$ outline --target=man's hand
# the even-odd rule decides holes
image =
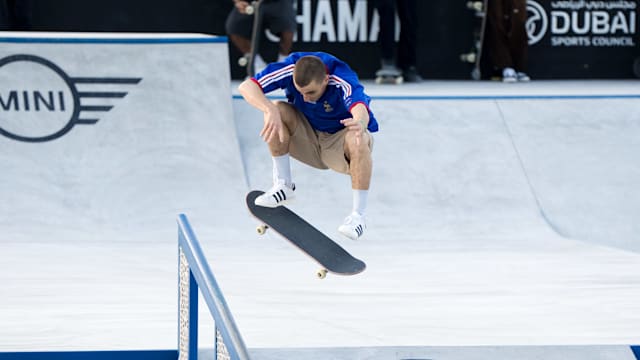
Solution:
[[[285,128],[282,121],[280,113],[277,108],[273,109],[270,109],[264,112],[264,125],[260,135],[266,143],[270,143],[276,135],[278,137],[281,143],[284,142],[284,134]]]
[[[248,8],[250,4],[248,1],[242,0],[234,0],[234,4],[238,11],[242,14],[247,14],[247,6]]]
[[[347,118],[349,119],[344,119],[340,121],[349,131],[355,132],[356,145],[360,145],[361,139],[362,139],[362,135],[366,129],[367,124],[366,124],[365,120],[360,120],[352,118]]]

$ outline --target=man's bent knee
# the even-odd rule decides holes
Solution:
[[[297,124],[298,115],[296,109],[290,104],[286,102],[275,100],[274,103],[278,109],[282,120],[284,124],[288,129],[291,136],[295,131]]]
[[[370,137],[368,133],[361,134],[358,142],[358,137],[355,132],[349,131],[345,136],[345,154],[350,158],[359,154],[363,154],[370,153],[371,150],[370,145]]]

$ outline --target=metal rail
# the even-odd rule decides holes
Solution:
[[[248,352],[231,313],[194,233],[185,214],[179,214],[178,219],[178,237],[179,249],[185,256],[188,264],[190,276],[189,287],[189,318],[192,322],[189,328],[189,343],[188,358],[192,360],[197,358],[197,317],[198,305],[197,288],[199,288],[215,322],[216,331],[222,336],[225,346],[232,360],[249,360]]]

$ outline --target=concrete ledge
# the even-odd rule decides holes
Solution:
[[[595,345],[593,346],[480,346],[458,347],[388,347],[348,348],[311,348],[289,349],[251,349],[250,353],[253,360],[299,359],[312,360],[399,360],[511,360],[515,359],[524,360],[544,359],[553,360],[638,360],[631,347],[623,345]],[[635,347],[636,354],[640,353],[640,348]]]

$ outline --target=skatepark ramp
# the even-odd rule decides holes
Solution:
[[[281,285],[305,290],[287,305],[295,308],[298,328],[262,343],[264,336],[248,325],[246,337],[254,347],[288,347],[295,343],[313,347],[389,344],[409,346],[426,341],[439,346],[466,346],[634,344],[640,341],[637,325],[640,308],[631,299],[640,295],[637,284],[640,259],[636,216],[640,211],[637,185],[640,181],[637,162],[640,109],[637,82],[533,82],[509,87],[497,82],[431,82],[394,88],[366,84],[381,130],[374,135],[373,176],[369,201],[367,238],[360,242],[341,241],[348,251],[367,262],[367,270],[360,276],[311,288],[304,280],[304,263],[294,265],[295,250],[288,256],[273,254],[273,262],[286,261],[290,266],[276,265],[289,276]],[[348,177],[294,163],[293,172],[297,196],[293,209],[329,235],[340,240],[336,228],[351,207],[351,191]],[[263,116],[235,95],[234,108],[238,137],[251,188],[264,189],[270,187],[270,157],[259,136]],[[273,312],[273,298],[264,293],[253,306]],[[621,346],[621,358],[633,359],[628,346]],[[408,352],[406,358],[421,358],[418,352]],[[279,93],[272,99],[284,99]]]
[[[366,271],[355,276],[316,278],[317,265],[273,233],[260,237],[243,203],[247,189],[266,189],[271,183],[271,159],[259,135],[263,117],[232,94],[227,66],[227,41],[205,35],[19,34],[0,38],[0,160],[4,166],[0,182],[0,214],[1,244],[0,351],[65,351],[171,349],[175,355],[178,300],[176,268],[176,215],[187,214],[203,246],[187,260],[200,289],[220,299],[207,274],[216,274],[253,360],[296,358],[401,359],[535,359],[636,359],[630,344],[640,344],[640,256],[637,249],[638,182],[638,82],[535,82],[511,86],[490,82],[428,82],[394,88],[367,84],[381,128],[374,143],[374,175],[369,201],[369,225],[363,242],[349,242],[340,238],[335,229],[352,207],[349,177],[315,170],[293,162],[298,199],[291,208],[368,265]],[[199,345],[210,347],[225,319],[215,319],[207,299],[198,303]]]
[[[229,71],[225,66],[213,67],[213,59],[228,59],[226,38],[199,35],[85,34],[17,34],[5,36],[0,58],[0,93],[2,104],[0,155],[6,175],[0,179],[0,193],[6,205],[0,207],[0,224],[12,237],[13,241],[44,239],[53,233],[68,242],[143,241],[152,238],[170,243],[174,229],[165,220],[183,212],[192,212],[195,220],[204,219],[211,225],[228,223],[229,212],[217,204],[233,204],[246,188],[242,182],[228,182],[231,187],[219,193],[210,183],[221,177],[243,179],[238,150],[229,98]]]
[[[6,286],[1,303],[0,350],[47,350],[134,349],[175,348],[176,330],[175,219],[178,213],[188,213],[204,237],[224,239],[217,253],[224,255],[224,244],[239,238],[228,224],[238,221],[246,188],[233,121],[228,67],[215,65],[227,62],[227,38],[195,34],[106,34],[2,33],[0,56],[0,160],[3,170],[0,180],[0,224],[3,253],[0,279]],[[75,341],[52,340],[58,333]],[[62,309],[71,310],[59,320]],[[121,329],[138,329],[125,335]],[[33,285],[24,279],[36,279]]]
[[[431,235],[482,234],[533,233],[558,236],[636,251],[640,250],[640,225],[635,219],[640,210],[640,194],[635,188],[640,181],[640,169],[634,160],[640,149],[638,140],[640,112],[637,81],[617,82],[537,82],[509,88],[500,83],[437,82],[424,86],[405,86],[393,91],[383,86],[367,85],[373,100],[372,107],[385,126],[375,137],[372,211],[377,231],[382,227],[391,230],[397,223],[400,210],[405,223],[417,225]],[[247,105],[236,94],[234,105],[237,130],[250,185],[254,188],[268,188],[270,164],[266,151],[255,135],[260,131],[261,115]],[[295,169],[300,196],[307,196],[305,186],[324,196],[318,199],[302,198],[314,205],[304,209],[320,220],[338,204],[349,211],[350,197],[348,179],[326,172],[321,174],[302,165]],[[422,232],[409,225],[406,232],[390,231],[394,238],[422,237]],[[388,213],[389,209],[398,210],[393,215]],[[273,99],[284,99],[276,94]]]

